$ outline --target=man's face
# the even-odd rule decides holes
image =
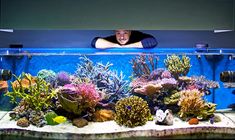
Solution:
[[[116,39],[121,45],[124,45],[128,42],[130,38],[131,32],[130,30],[117,30],[115,31]]]

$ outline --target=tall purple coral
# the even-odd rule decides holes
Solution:
[[[59,86],[63,86],[67,84],[70,84],[71,83],[69,74],[66,72],[62,71],[58,73],[56,78],[58,83],[56,84]]]

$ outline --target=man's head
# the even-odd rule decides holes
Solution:
[[[119,44],[124,45],[129,41],[131,35],[131,31],[129,30],[125,30],[119,29],[121,30],[117,30],[115,31],[116,39],[119,43]]]

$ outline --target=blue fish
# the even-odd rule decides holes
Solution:
[[[127,106],[125,107],[129,110],[131,110],[131,106]]]
[[[214,122],[214,117],[211,117],[209,120],[212,125]]]

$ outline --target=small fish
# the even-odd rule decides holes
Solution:
[[[60,124],[61,123],[63,123],[67,120],[66,117],[62,116],[58,116],[54,118],[53,117],[53,121],[54,121]]]
[[[211,124],[214,124],[214,117],[211,117],[209,120]]]
[[[131,110],[131,106],[127,106],[125,107],[129,110]]]

